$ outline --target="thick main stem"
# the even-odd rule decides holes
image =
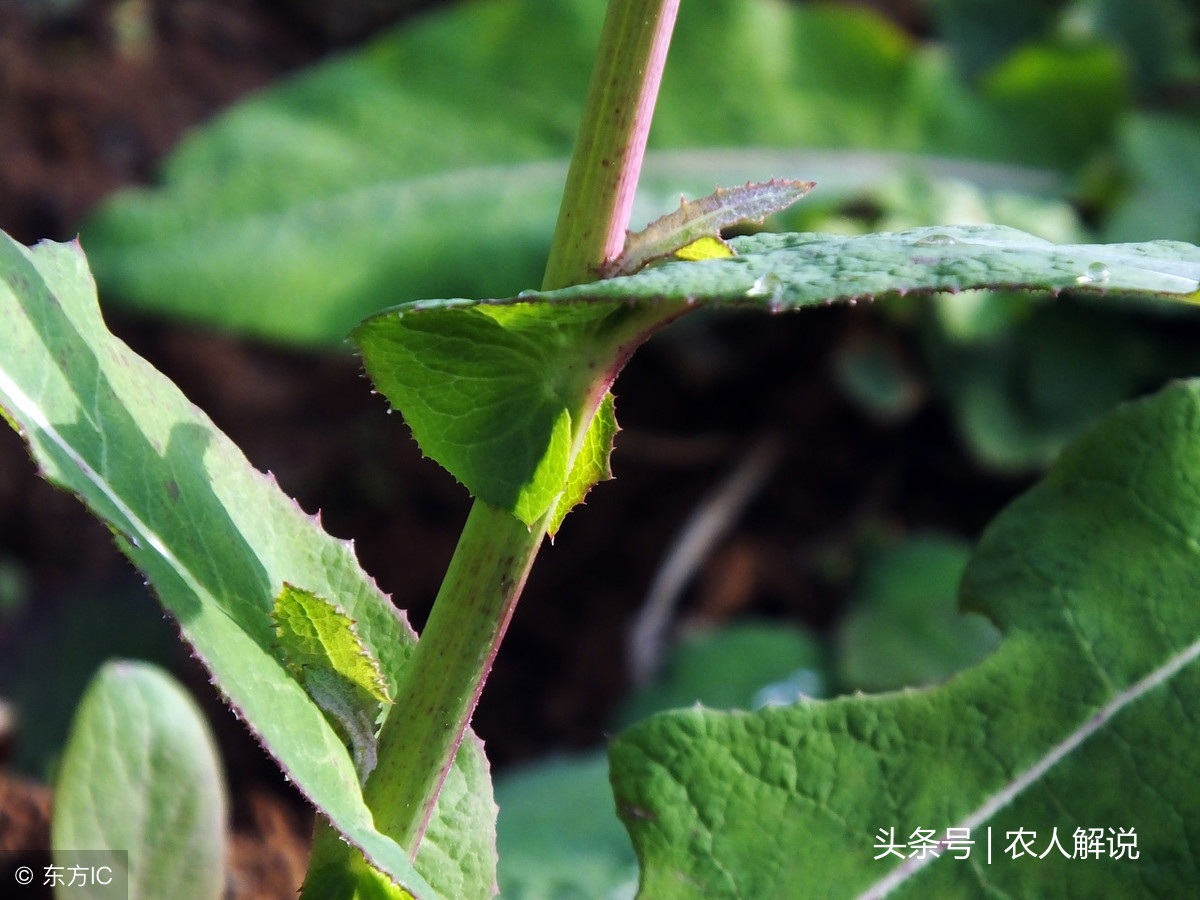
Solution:
[[[550,290],[594,279],[605,262],[621,254],[670,40],[680,0],[610,0],[580,131],[576,143],[542,288]]]
[[[377,764],[363,790],[378,829],[406,847],[414,860],[434,805],[466,729],[532,562],[544,537],[548,515],[529,529],[511,514],[476,499],[427,624],[405,670],[396,701],[380,734]],[[679,0],[611,0],[543,284],[550,289],[590,280],[603,264],[621,250]],[[586,427],[595,409],[583,416],[579,427]]]
[[[422,635],[406,665],[403,686],[379,739],[378,762],[365,787],[365,799],[375,818],[376,827],[415,853],[467,725],[545,531],[544,527],[530,529],[506,511],[475,501]]]

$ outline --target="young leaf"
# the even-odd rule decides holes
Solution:
[[[358,565],[350,545],[329,536],[267,477],[253,468],[238,449],[168,381],[105,329],[84,257],[77,245],[44,243],[29,251],[5,236],[0,243],[0,402],[9,421],[20,430],[47,479],[79,496],[116,534],[119,547],[144,574],[230,702],[304,794],[374,863],[421,900],[453,886],[455,897],[489,898],[494,880],[494,832],[480,824],[493,814],[486,771],[478,761],[469,767],[472,791],[453,804],[439,805],[434,820],[455,837],[454,855],[421,852],[415,869],[406,850],[375,830],[351,757],[325,717],[275,657],[276,638],[268,616],[280,584],[301,584],[321,596],[336,597],[391,684],[398,684],[416,636]],[[465,741],[461,758],[478,752],[478,746]]]
[[[600,406],[586,432],[583,444],[576,456],[570,469],[564,491],[556,501],[553,515],[546,531],[552,537],[557,533],[565,516],[577,505],[582,502],[590,488],[598,482],[611,479],[610,458],[614,439],[618,429],[614,411],[615,401],[611,392],[606,392]]]
[[[954,291],[980,287],[1110,290],[1192,295],[1200,288],[1200,248],[1172,242],[1099,246],[1058,245],[1002,226],[950,226],[853,237],[824,234],[761,234],[732,240],[736,258],[671,262],[630,275],[548,292],[527,292],[504,301],[430,300],[399,306],[366,320],[353,334],[371,378],[406,420],[423,452],[440,462],[476,496],[531,523],[558,501],[585,436],[583,423],[638,343],[689,309],[709,304],[781,311],[840,300],[853,301],[891,292]]]
[[[376,741],[377,723],[385,704],[390,702],[387,686],[377,660],[361,641],[353,622],[337,605],[308,591],[286,584],[276,599],[271,615],[279,641],[277,647],[283,662],[326,716],[352,752],[360,780],[364,782],[376,764]]]
[[[745,223],[761,224],[767,217],[792,205],[812,189],[814,182],[773,179],[764,183],[748,183],[742,187],[720,189],[701,199],[681,203],[678,209],[661,217],[639,232],[628,235],[624,251],[606,267],[602,274],[605,278],[633,274],[650,262],[676,255],[680,258],[692,260],[727,257],[734,255],[720,235],[723,229]]]
[[[121,661],[106,663],[93,678],[76,713],[57,777],[51,840],[55,863],[70,875],[72,867],[108,866],[122,897],[164,897],[176,895],[185,884],[187,896],[199,899],[224,897],[227,818],[225,791],[217,749],[203,715],[190,696],[166,673],[149,664]],[[96,897],[117,896],[97,891]]]
[[[695,709],[665,714],[633,727],[609,746],[618,808],[635,842],[642,867],[641,896],[664,900],[810,895],[858,899],[978,896],[983,878],[989,894],[1010,897],[1187,896],[1196,885],[1195,837],[1189,826],[1200,812],[1200,775],[1193,763],[1197,727],[1192,711],[1200,700],[1200,611],[1194,603],[1200,515],[1200,381],[1174,384],[1150,399],[1122,407],[1067,448],[1043,481],[994,520],[970,561],[961,592],[963,607],[989,616],[1005,635],[1000,647],[982,663],[934,689],[802,703],[748,714]],[[937,846],[951,828],[968,829],[973,845]],[[917,852],[927,836],[940,855]],[[1021,830],[1033,856],[1014,840]]]

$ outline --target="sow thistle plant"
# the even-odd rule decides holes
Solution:
[[[106,330],[81,246],[0,242],[0,403],[47,479],[81,497],[143,574],[231,706],[320,813],[303,897],[489,898],[496,891],[495,811],[486,757],[468,723],[539,546],[608,470],[616,424],[611,387],[624,362],[650,335],[692,310],[713,305],[780,311],[891,294],[996,287],[1136,293],[1193,301],[1200,286],[1200,249],[1179,242],[1062,246],[1001,226],[946,226],[852,237],[809,233],[720,237],[729,225],[757,220],[803,197],[812,183],[779,179],[717,191],[628,236],[629,213],[678,1],[611,0],[543,286],[506,299],[416,301],[372,315],[351,334],[374,385],[402,415],[423,452],[449,470],[476,498],[421,639],[357,564],[352,545],[328,536],[168,381]],[[609,745],[614,802],[639,856],[641,897],[1184,896],[1197,877],[1191,828],[1200,791],[1192,755],[1200,628],[1193,600],[1200,521],[1200,383],[1184,381],[1116,411],[1069,446],[1042,482],[1000,515],[982,538],[961,585],[961,605],[993,620],[1005,638],[985,661],[936,688],[733,712],[694,708],[657,715],[617,735]],[[81,851],[105,851],[124,868],[134,896],[220,896],[224,816],[211,747],[175,688],[150,667],[120,663],[104,669],[81,704],[58,780],[53,848],[62,862]],[[986,830],[1068,835],[1097,824],[1137,834],[1139,857],[997,863],[873,852],[876,836],[933,830],[934,844]]]

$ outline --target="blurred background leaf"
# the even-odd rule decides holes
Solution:
[[[429,296],[505,296],[537,283],[548,245],[602,7],[596,0],[489,0],[437,10],[238,105],[185,142],[162,169],[162,187],[124,192],[105,205],[84,228],[84,242],[107,296],[143,308],[287,341],[337,341],[359,318],[388,305]],[[714,185],[770,176],[818,178],[840,166],[836,155],[824,165],[803,155],[813,149],[877,150],[964,158],[1068,172],[1106,145],[1131,91],[1119,51],[1101,43],[1031,49],[998,65],[976,89],[968,87],[939,46],[919,44],[875,13],[845,7],[788,5],[777,0],[713,0],[681,17],[658,107],[651,148],[691,154],[650,160],[638,215],[650,219],[674,206],[677,193],[707,194]],[[873,181],[910,169],[938,172],[939,162],[893,157],[874,160]],[[1012,180],[1054,186],[1053,177],[1034,171]]]

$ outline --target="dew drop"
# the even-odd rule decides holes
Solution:
[[[517,297],[520,298],[530,297],[538,294],[539,292],[534,289],[527,289],[520,291],[517,295]]]
[[[773,273],[766,273],[756,279],[750,289],[746,292],[746,296],[752,298],[766,298],[771,312],[777,312],[783,309],[783,302],[784,282],[779,276]]]
[[[1084,274],[1080,276],[1076,279],[1076,283],[1083,285],[1086,284],[1104,284],[1108,282],[1110,275],[1110,271],[1107,266],[1100,262],[1094,262],[1089,264]]]
[[[951,235],[941,232],[935,232],[919,239],[914,243],[919,246],[949,246],[958,244],[958,240]]]

